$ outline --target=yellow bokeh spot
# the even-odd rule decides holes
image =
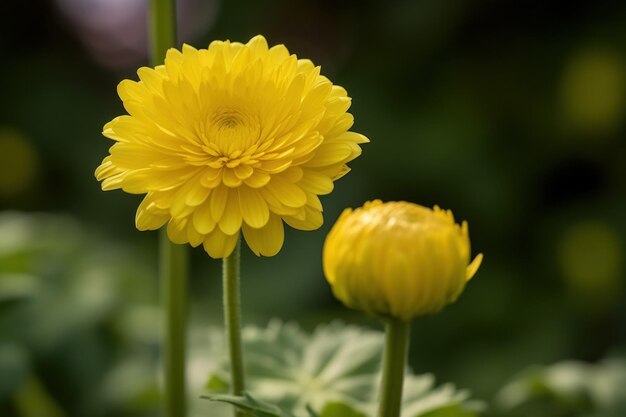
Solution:
[[[584,51],[572,58],[565,70],[562,82],[562,105],[566,123],[570,128],[590,134],[609,134],[615,131],[621,121],[626,99],[626,68],[620,56],[610,51],[598,48]]]
[[[39,158],[35,148],[20,132],[10,129],[0,128],[0,197],[9,198],[13,197],[27,190],[33,183],[37,176],[39,168]]]
[[[601,222],[588,221],[573,225],[565,232],[561,240],[559,255],[560,267],[567,284],[577,301],[594,310],[603,309],[610,306],[614,302],[619,291],[623,260],[622,255],[624,248],[621,240],[617,233],[607,225]]]

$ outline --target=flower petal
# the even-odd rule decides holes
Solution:
[[[292,183],[296,183],[302,179],[303,175],[303,169],[297,166],[292,166],[286,170],[281,173],[281,177],[288,181]]]
[[[233,169],[234,173],[238,179],[243,180],[247,179],[248,178],[253,174],[254,170],[250,165],[244,164],[240,164],[240,165],[236,167]]]
[[[244,223],[242,230],[245,240],[252,251],[258,256],[275,256],[280,250],[284,241],[284,230],[283,223],[279,216],[275,215],[271,215],[266,225],[258,230]]]
[[[183,244],[188,242],[186,228],[188,220],[187,218],[180,219],[176,219],[172,218],[169,222],[167,226],[167,230],[168,238],[174,243],[179,244]]]
[[[340,162],[349,157],[352,153],[352,148],[346,143],[326,143],[319,146],[316,151],[315,157],[305,164],[308,167],[321,167],[333,164],[334,163]]]
[[[267,223],[270,215],[268,206],[265,200],[257,190],[246,187],[241,187],[238,189],[239,193],[239,204],[244,222],[253,228],[261,228]]]
[[[304,190],[314,193],[318,195],[325,195],[331,193],[334,187],[334,184],[331,178],[325,175],[315,171],[308,169],[304,170],[304,174],[302,178],[297,184]]]
[[[211,232],[215,228],[216,224],[215,220],[211,216],[211,203],[207,200],[201,205],[195,209],[192,219],[193,225],[200,234],[205,235]]]
[[[152,194],[148,193],[141,202],[136,213],[135,222],[137,229],[142,231],[151,230],[157,230],[167,223],[170,217],[167,210],[159,209],[154,202]]]
[[[206,236],[198,232],[194,225],[192,221],[188,221],[186,229],[187,233],[187,239],[191,246],[195,248],[204,242],[205,237]]]
[[[211,189],[215,188],[222,183],[222,169],[215,169],[210,168],[206,169],[202,178],[201,179],[201,184],[206,187]]]
[[[239,237],[239,234],[230,235],[224,234],[219,228],[215,228],[212,232],[205,237],[203,244],[204,248],[211,258],[217,259],[226,257],[230,255],[234,249]]]
[[[204,202],[210,193],[211,190],[201,185],[201,180],[203,173],[199,172],[195,176],[191,178],[177,190],[170,210],[172,217],[180,218],[188,215],[192,213],[195,207]]]
[[[200,177],[198,177],[197,183],[192,187],[188,191],[187,195],[185,196],[185,200],[186,204],[193,207],[197,207],[205,201],[209,195],[211,191],[210,189],[200,184]]]
[[[220,230],[226,234],[231,235],[236,234],[240,230],[242,222],[242,215],[239,202],[238,190],[228,190],[228,196],[225,208],[222,216],[218,223]]]
[[[295,208],[304,206],[306,203],[306,195],[302,189],[298,185],[290,183],[279,176],[272,176],[271,180],[264,189],[284,205]]]
[[[323,211],[323,207],[321,202],[317,194],[309,192],[306,192],[307,198],[307,206],[308,206],[316,210],[321,212]]]
[[[219,186],[213,190],[210,196],[210,211],[212,219],[216,222],[220,220],[223,214],[226,204],[228,196],[228,188],[223,186]]]
[[[255,169],[252,175],[248,178],[244,180],[245,184],[252,188],[259,188],[263,187],[270,181],[271,177],[269,174],[260,171]]]
[[[310,207],[307,206],[304,208],[305,212],[305,218],[302,220],[292,216],[284,216],[283,219],[288,225],[296,229],[309,231],[311,230],[315,230],[322,226],[323,222],[323,216],[321,212]]]
[[[467,267],[466,272],[466,276],[468,281],[474,276],[481,264],[483,259],[483,255],[482,253],[478,255],[474,258],[474,259]]]
[[[233,169],[224,169],[223,172],[223,183],[228,187],[229,187],[233,188],[238,187],[242,184],[242,179],[238,178]]]

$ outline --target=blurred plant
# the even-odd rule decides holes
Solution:
[[[155,291],[150,291],[153,275],[137,253],[122,245],[108,242],[68,218],[42,214],[34,215],[5,212],[0,214],[0,373],[0,415],[24,417],[55,416],[125,416],[137,411],[146,412],[154,409],[157,391],[155,382],[156,356]],[[124,379],[126,388],[134,385],[135,389],[124,392],[110,390],[110,382],[115,374],[126,373],[131,365],[135,369],[142,366],[147,371],[138,379],[132,376]]]
[[[591,364],[574,361],[567,361],[546,367],[535,367],[526,371],[505,386],[498,394],[495,404],[497,410],[511,417],[623,417],[626,413],[626,359],[617,357],[606,359],[596,364]]]
[[[229,391],[229,366],[218,329],[212,332],[208,342],[211,354],[201,367],[210,369],[206,387],[209,392],[204,398],[230,403],[253,412],[258,416],[291,416],[304,417],[310,414],[323,417],[340,416],[366,417],[376,415],[377,405],[377,393],[380,387],[380,367],[384,337],[382,332],[368,330],[335,322],[329,325],[320,325],[310,336],[295,325],[272,321],[266,328],[248,327],[243,330],[244,346],[247,352],[245,365],[247,370],[248,397],[235,397],[221,394]],[[433,375],[415,375],[408,371],[406,378],[406,386],[403,401],[403,417],[475,417],[483,407],[480,402],[468,400],[469,394],[464,391],[458,391],[449,383],[435,389]],[[215,412],[211,416],[228,415]]]

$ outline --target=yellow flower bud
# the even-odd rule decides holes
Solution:
[[[323,257],[324,273],[336,297],[349,307],[361,310],[373,315],[390,316],[408,321],[415,317],[437,313],[446,305],[455,301],[463,290],[467,281],[475,274],[482,260],[481,253],[470,263],[470,243],[467,223],[456,224],[452,212],[443,210],[436,206],[432,209],[406,202],[382,202],[376,199],[355,210],[346,209],[331,230],[324,244]]]

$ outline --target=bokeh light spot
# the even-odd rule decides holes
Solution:
[[[36,179],[39,169],[39,159],[37,151],[33,145],[19,132],[15,130],[4,128],[0,128],[0,197],[7,198],[11,198],[29,189]]]
[[[615,230],[604,223],[595,221],[587,221],[575,224],[565,231],[560,243],[559,260],[562,274],[576,301],[594,310],[603,310],[613,305],[619,292],[622,263],[623,244]]]
[[[566,123],[568,127],[589,134],[611,134],[619,127],[626,99],[626,68],[620,56],[608,50],[597,48],[584,51],[573,57],[566,67],[562,82],[562,105]]]

